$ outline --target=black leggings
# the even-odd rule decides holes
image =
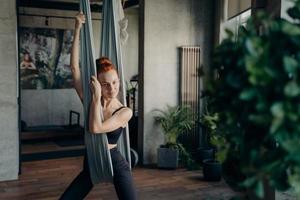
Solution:
[[[136,194],[135,187],[134,188],[131,172],[128,163],[120,153],[116,147],[110,150],[111,155],[114,174],[113,181],[117,195],[120,200],[137,200]],[[92,180],[91,182],[89,168],[86,153],[84,159],[84,164],[83,169],[80,173],[72,182],[65,191],[60,198],[60,200],[82,200],[90,191],[93,187]]]

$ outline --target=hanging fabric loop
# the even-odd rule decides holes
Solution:
[[[86,23],[81,27],[80,42],[80,57],[81,75],[83,90],[83,96],[85,127],[85,143],[87,154],[91,179],[94,185],[100,182],[112,182],[113,178],[113,170],[110,152],[108,148],[108,142],[106,134],[93,134],[88,131],[89,107],[91,100],[91,95],[89,86],[89,82],[92,75],[96,76],[96,69],[93,34],[90,5],[89,0],[80,0],[80,9],[86,17]],[[120,0],[103,0],[103,7],[102,40],[100,54],[99,55],[109,57],[116,67],[119,73],[121,82],[121,101],[126,107],[125,96],[124,79],[121,52],[121,47],[119,41],[120,33],[118,25],[119,17],[118,7],[121,3]],[[118,148],[123,156],[125,157],[129,164],[131,163],[130,152],[128,127],[126,127],[126,131],[123,133],[118,142]],[[99,111],[103,120],[103,114],[101,109],[100,111]]]
[[[125,19],[121,2],[121,0],[103,0],[103,15],[102,34],[101,41],[100,56],[105,56],[110,58],[110,59],[115,65],[119,74],[121,83],[120,92],[120,100],[126,107],[126,94],[124,76],[122,58],[120,35],[121,31],[120,22]],[[129,137],[129,131],[127,126],[125,131],[120,138],[118,142],[118,148],[122,155],[125,157],[129,164],[131,164],[130,150]]]
[[[88,131],[89,107],[91,100],[91,95],[89,85],[90,79],[92,75],[96,75],[95,55],[94,50],[94,46],[92,31],[92,27],[91,14],[89,0],[80,0],[80,10],[85,14],[86,20],[85,24],[81,27],[80,42],[80,57],[81,75],[83,90],[84,118],[85,116],[85,143],[87,154],[88,160],[91,179],[94,185],[95,184],[106,181],[112,182],[113,172],[112,164],[109,150],[108,149],[108,142],[106,134],[93,134]],[[103,114],[101,117],[103,118]]]

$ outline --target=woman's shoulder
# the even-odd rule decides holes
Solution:
[[[130,108],[126,106],[122,105],[117,105],[119,106],[115,109],[113,109],[115,110],[111,113],[114,114],[120,111],[121,112],[132,112]]]
[[[130,108],[126,106],[121,102],[117,99],[115,103],[116,110],[117,109],[126,109],[124,108],[130,109]]]
[[[116,101],[114,102],[115,104],[113,111],[112,112],[111,111],[112,115],[116,113],[124,113],[131,114],[132,112],[131,108],[126,106],[117,99],[115,99]]]

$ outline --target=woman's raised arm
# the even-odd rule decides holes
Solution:
[[[71,58],[70,63],[73,80],[75,89],[82,102],[83,100],[83,94],[81,78],[79,64],[79,44],[80,30],[82,26],[83,23],[85,23],[85,17],[83,13],[81,11],[80,13],[76,15],[76,19],[75,26],[74,35],[71,53]]]

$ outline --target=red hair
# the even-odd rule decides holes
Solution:
[[[118,74],[116,69],[112,63],[109,59],[110,58],[105,57],[101,57],[101,58],[96,59],[97,75],[100,75],[102,73],[109,72],[107,71],[116,70],[114,71]]]

